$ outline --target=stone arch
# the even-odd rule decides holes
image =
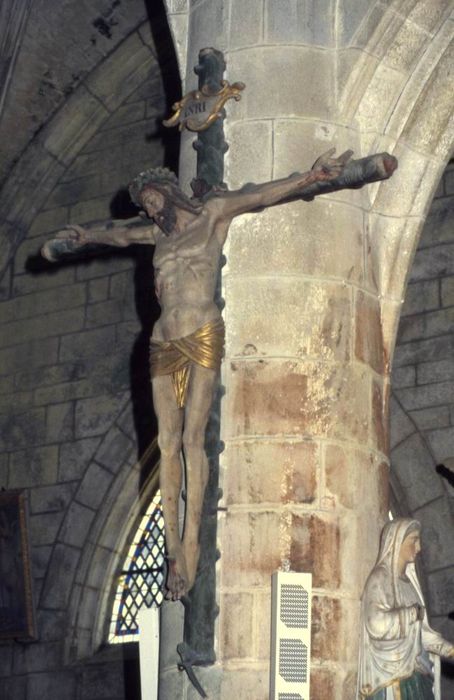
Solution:
[[[453,279],[450,261],[454,252],[453,219],[454,191],[451,183],[452,163],[441,180],[424,226],[410,275],[398,333],[392,379],[393,391],[390,408],[391,420],[391,486],[404,515],[411,515],[421,521],[423,528],[422,572],[426,590],[426,599],[433,624],[448,639],[452,638],[453,623],[451,618],[454,571],[454,545],[448,533],[452,530],[454,511],[448,470],[437,469],[437,465],[451,458],[454,432],[452,425],[450,407],[452,399],[451,377],[454,371],[452,352],[454,337],[451,320],[454,302],[451,291]]]
[[[4,274],[18,246],[26,236],[34,217],[41,209],[55,185],[83,148],[98,130],[115,112],[118,108],[141,84],[151,71],[161,74],[155,47],[148,23],[144,22],[126,37],[121,44],[82,81],[57,112],[27,147],[13,169],[2,191],[2,203],[0,209],[0,231],[5,242],[0,263],[0,278]]]
[[[389,362],[392,356],[399,315],[399,309],[416,246],[429,205],[453,148],[454,128],[450,105],[451,95],[449,66],[452,62],[452,25],[448,3],[439,3],[435,12],[431,0],[409,0],[403,8],[394,3],[385,5],[379,2],[372,5],[360,24],[348,48],[341,54],[340,83],[343,120],[347,124],[355,123],[359,131],[363,153],[387,150],[399,159],[399,167],[391,185],[377,184],[367,190],[370,197],[368,217],[369,235],[374,238],[373,255],[369,255],[368,265],[375,285],[382,299],[381,311],[384,340]]]
[[[115,534],[115,523],[121,523],[121,527],[118,533],[117,541],[111,557],[109,566],[106,571],[101,571],[99,580],[101,593],[98,600],[91,639],[91,652],[95,651],[105,642],[110,621],[115,582],[119,571],[124,563],[125,554],[134,537],[141,517],[158,490],[159,480],[159,452],[157,448],[157,442],[155,438],[140,460],[134,464],[132,479],[126,468],[123,482],[118,484],[118,493],[121,498],[119,502],[115,501],[114,507],[110,509],[105,520],[105,525],[100,535],[97,546],[92,558],[96,559],[97,554],[104,548],[103,538],[112,538]],[[144,481],[142,477],[144,472],[148,473],[148,477]]]
[[[391,395],[390,410],[392,416],[390,453],[392,466],[391,479],[391,484],[394,496],[394,503],[396,512],[404,516],[417,516],[418,511],[426,505],[442,499],[449,506],[448,495],[443,481],[435,471],[437,461],[423,432],[418,427],[396,395]]]
[[[362,153],[388,151],[399,159],[399,168],[390,184],[377,184],[366,191],[369,201],[367,220],[369,242],[373,242],[366,251],[366,266],[374,291],[378,292],[386,362],[390,372],[403,301],[415,254],[431,202],[452,152],[454,141],[454,123],[452,117],[452,89],[449,84],[453,56],[451,8],[448,2],[432,3],[428,0],[409,0],[405,2],[375,3],[370,4],[348,47],[340,52],[338,69],[340,98],[344,123],[358,127]],[[432,622],[448,639],[452,638],[452,623],[448,618],[447,598],[452,598],[453,549],[446,532],[452,525],[453,511],[448,489],[435,470],[437,458],[426,436],[405,409],[397,395],[390,395],[390,486],[391,506],[396,514],[416,517],[423,524],[423,550],[421,572]]]
[[[105,641],[107,628],[110,621],[108,617],[112,604],[112,584],[121,566],[129,540],[133,535],[144,508],[157,487],[159,453],[155,439],[138,462],[135,457],[133,433],[127,436],[125,430],[125,418],[130,416],[132,408],[129,401],[103,440],[93,458],[85,479],[81,484],[79,492],[89,491],[94,485],[90,482],[102,463],[113,463],[108,455],[112,455],[115,466],[107,491],[85,541],[79,560],[77,577],[73,580],[71,596],[69,602],[69,628],[66,643],[66,660],[91,656]],[[148,477],[143,481],[145,472]]]
[[[365,52],[359,52],[344,86],[341,98],[345,122],[354,120],[360,131],[363,152],[389,151],[399,159],[399,167],[390,186],[377,184],[369,189],[370,199],[368,216],[369,238],[375,242],[367,256],[367,262],[375,288],[380,295],[382,328],[387,362],[391,366],[403,300],[416,249],[433,196],[452,152],[454,137],[454,124],[451,114],[451,89],[449,85],[449,67],[453,61],[452,28],[448,3],[439,3],[435,13],[432,2],[411,0],[398,10],[396,4],[375,3],[357,33],[358,45],[362,42]],[[452,522],[449,495],[444,484],[435,472],[436,460],[427,440],[394,396],[391,400],[391,498],[400,515],[413,515],[422,522],[426,546],[422,566],[422,574],[426,587],[428,604],[434,625],[449,638],[451,633],[442,591],[450,589],[452,553],[446,534],[446,523]]]
[[[142,510],[157,487],[159,453],[155,439],[137,462],[131,401],[125,396],[113,422],[94,452],[58,532],[41,595],[40,605],[46,608],[58,607],[67,609],[67,628],[65,642],[65,661],[71,662],[92,656],[103,643],[112,599],[112,582],[121,565],[128,539],[133,536]],[[144,482],[144,474],[148,474]]]
[[[164,3],[177,57],[180,74],[183,81],[186,71],[187,48],[188,38],[188,11],[186,3],[173,0],[164,0]],[[188,70],[193,70],[190,66]]]
[[[446,608],[454,567],[452,540],[448,535],[453,518],[449,494],[444,482],[436,472],[437,461],[434,456],[427,440],[395,395],[391,401],[391,465],[391,502],[398,515],[415,518],[422,523],[422,531],[423,549],[421,554],[423,582],[426,590],[426,597],[434,626],[441,631],[449,638],[451,625],[446,615],[450,612]]]

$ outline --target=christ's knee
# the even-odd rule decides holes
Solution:
[[[189,471],[197,473],[199,479],[201,480],[202,486],[204,488],[208,479],[208,462],[204,447],[204,443],[205,431],[188,428],[186,428],[183,434],[183,450],[187,467]]]
[[[163,461],[167,463],[175,462],[179,462],[181,449],[181,436],[171,432],[164,431],[160,431],[158,437],[158,444],[161,455],[161,462]]]
[[[182,438],[183,450],[186,457],[191,457],[191,455],[198,456],[201,452],[204,453],[204,442],[205,430],[201,430],[198,426],[192,427],[186,426],[184,430]]]

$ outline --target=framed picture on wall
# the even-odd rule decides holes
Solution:
[[[24,492],[17,490],[0,492],[0,639],[15,639],[30,640],[36,638],[36,633],[32,589],[28,534],[27,511],[27,505]]]

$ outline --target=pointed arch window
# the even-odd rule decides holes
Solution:
[[[141,520],[128,552],[117,584],[112,612],[108,641],[110,643],[123,643],[138,640],[138,611],[144,604],[148,607],[161,605],[163,598],[162,592],[164,573],[164,555],[165,551],[164,528],[160,491],[158,490],[155,495]]]

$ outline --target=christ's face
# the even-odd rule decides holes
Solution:
[[[141,192],[140,199],[143,207],[147,214],[151,218],[155,218],[156,214],[160,212],[164,208],[164,204],[165,200],[164,195],[160,192],[156,190],[151,187],[148,187]]]
[[[141,191],[140,199],[143,207],[149,217],[153,219],[165,235],[169,235],[174,230],[176,222],[176,213],[175,208],[170,199],[161,192],[150,186]]]

